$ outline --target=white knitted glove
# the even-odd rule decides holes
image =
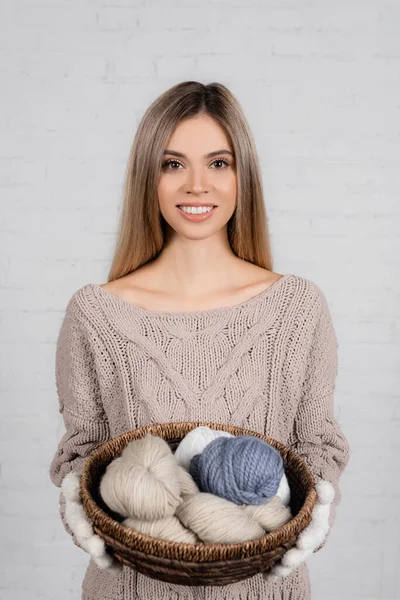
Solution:
[[[93,527],[84,510],[81,499],[80,486],[80,476],[75,472],[71,471],[62,479],[61,489],[65,499],[65,519],[79,544],[82,548],[91,555],[97,566],[101,569],[107,569],[116,572],[121,572],[123,565],[107,552],[104,540],[93,531]]]
[[[280,577],[286,577],[309,557],[314,551],[325,539],[329,531],[329,520],[331,505],[335,496],[335,491],[333,485],[328,481],[319,478],[316,484],[317,498],[312,513],[312,519],[308,526],[300,533],[295,546],[290,549],[283,555],[282,559],[269,570],[262,573],[264,580],[268,582],[275,582]]]

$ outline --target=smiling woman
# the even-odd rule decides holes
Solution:
[[[237,177],[234,160],[234,153],[228,136],[222,126],[207,114],[200,114],[195,117],[184,119],[178,124],[168,142],[168,149],[164,150],[163,156],[175,156],[163,162],[158,187],[159,208],[168,228],[168,234],[184,235],[193,240],[215,235],[224,236],[225,232],[224,228],[233,215],[237,205]],[[202,224],[197,227],[187,225],[187,223]]]
[[[232,294],[248,286],[250,296],[254,283],[273,281],[269,233],[257,154],[252,134],[239,103],[224,85],[217,83],[205,85],[189,81],[174,86],[162,94],[150,105],[139,124],[131,150],[126,173],[124,198],[115,250],[108,276],[108,283],[127,277],[125,283],[130,286],[136,283],[141,287],[145,269],[150,283],[165,295],[177,289],[190,301],[191,297]],[[204,272],[204,266],[217,256],[219,271]],[[188,259],[189,246],[191,266],[184,267],[184,261]],[[192,277],[188,285],[186,273]],[[175,265],[173,273],[168,265]],[[150,265],[159,272],[150,271]]]
[[[237,177],[233,151],[230,140],[222,126],[207,114],[200,114],[194,117],[183,119],[177,126],[168,141],[168,147],[163,153],[163,157],[173,157],[163,161],[157,191],[160,211],[165,223],[167,240],[176,235],[184,235],[193,241],[216,235],[221,238],[227,234],[224,229],[237,207]],[[197,224],[197,227],[188,225],[191,223]]]
[[[237,100],[225,86],[188,81],[170,88],[150,105],[137,129],[128,164],[122,213],[115,252],[106,285],[85,284],[70,298],[57,343],[56,364],[57,390],[66,428],[50,468],[52,481],[69,493],[67,474],[80,475],[85,460],[99,445],[113,437],[148,424],[193,421],[223,423],[257,431],[290,446],[304,459],[317,480],[335,486],[335,506],[323,506],[324,528],[314,522],[319,548],[308,541],[306,556],[298,547],[283,555],[276,582],[265,573],[225,586],[182,586],[156,580],[125,566],[119,574],[103,568],[109,561],[72,493],[72,509],[60,498],[60,512],[67,530],[78,544],[85,532],[83,547],[93,554],[83,584],[83,600],[158,600],[228,600],[233,599],[310,600],[310,583],[305,557],[323,546],[340,498],[338,480],[348,461],[348,443],[333,417],[333,393],[337,371],[337,342],[326,299],[316,284],[298,275],[273,273],[260,171],[253,137]]]

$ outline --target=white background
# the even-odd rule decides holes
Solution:
[[[241,103],[253,132],[259,153],[273,246],[275,272],[294,273],[314,280],[326,294],[337,330],[340,360],[335,413],[351,446],[351,461],[341,480],[342,499],[327,547],[308,560],[312,580],[313,600],[391,600],[400,597],[399,570],[400,330],[400,136],[400,3],[396,0],[235,0],[214,2],[122,0],[0,0],[0,185],[1,323],[0,502],[1,556],[0,597],[9,600],[77,600],[89,556],[74,545],[58,519],[58,490],[49,482],[48,467],[64,428],[58,411],[54,367],[55,342],[68,299],[82,284],[106,282],[120,207],[122,182],[128,154],[138,122],[150,102],[169,87],[183,80],[220,81],[229,87]]]

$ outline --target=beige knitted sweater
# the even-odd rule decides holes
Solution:
[[[94,448],[112,437],[146,424],[189,420],[229,423],[259,431],[292,446],[305,460],[314,474],[332,482],[336,491],[330,522],[335,520],[336,506],[340,500],[339,479],[349,460],[349,444],[334,417],[333,400],[338,363],[337,339],[325,296],[315,282],[294,274],[285,274],[264,291],[242,303],[227,307],[187,312],[155,312],[131,304],[96,284],[88,284],[77,290],[69,300],[59,334],[56,351],[56,383],[60,409],[66,428],[50,466],[51,481],[60,488],[63,477],[72,470],[81,472],[84,460]],[[307,600],[311,597],[308,567],[305,563],[277,583],[265,582],[261,575],[227,586],[190,587],[165,583],[146,577],[125,566],[120,574],[99,570],[91,558],[82,585],[82,600],[223,600]],[[66,530],[72,535],[65,521],[63,497],[60,493],[60,513]]]

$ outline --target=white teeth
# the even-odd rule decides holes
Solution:
[[[206,207],[196,207],[180,206],[181,207],[179,208],[185,212],[192,214],[199,214],[209,212],[214,208],[210,206]]]

